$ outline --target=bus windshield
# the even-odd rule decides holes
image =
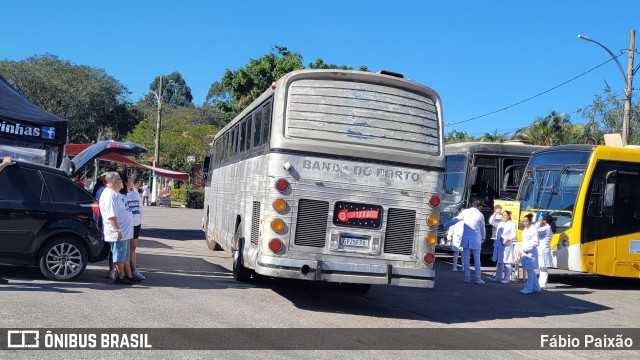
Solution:
[[[574,208],[579,190],[585,174],[585,168],[580,166],[567,166],[560,168],[529,168],[525,173],[521,191],[518,199],[521,203],[521,212],[524,213],[542,211],[551,213],[554,218],[558,227],[570,227]]]
[[[444,203],[458,203],[462,201],[466,176],[466,171],[467,159],[465,155],[449,155],[445,157],[446,168],[446,172],[444,180],[444,189],[442,201]]]

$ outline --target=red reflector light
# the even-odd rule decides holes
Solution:
[[[271,240],[268,245],[270,250],[275,253],[280,251],[282,249],[283,245],[283,244],[279,239],[275,238]]]
[[[440,200],[439,196],[434,194],[429,199],[429,205],[433,207],[436,207],[440,205]]]
[[[429,265],[433,264],[435,261],[435,254],[430,252],[424,254],[423,259],[424,262]]]
[[[93,213],[99,217],[100,217],[100,211],[99,204],[97,201],[91,204],[80,204],[81,207],[91,207]]]
[[[281,178],[277,180],[275,184],[276,189],[281,192],[285,192],[289,187],[289,183],[286,179],[282,178]]]

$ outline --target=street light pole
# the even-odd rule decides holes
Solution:
[[[159,150],[160,146],[161,119],[162,115],[163,81],[163,75],[159,75],[159,82],[158,91],[151,90],[151,94],[152,92],[156,98],[158,104],[157,117],[156,127],[155,142],[155,151],[153,163],[153,167],[155,168],[160,166],[160,154]],[[151,203],[156,202],[157,197],[158,193],[157,182],[157,175],[154,169],[152,182]],[[174,80],[169,80],[166,86],[175,85]]]
[[[630,45],[628,51],[628,65],[627,72],[626,75],[621,64],[613,53],[606,47],[600,43],[583,35],[578,35],[578,38],[595,43],[607,51],[616,63],[620,71],[625,83],[625,95],[623,113],[623,118],[621,135],[622,139],[622,145],[626,146],[628,142],[629,131],[632,90],[633,74],[638,70],[633,68],[634,63],[635,41],[635,31],[633,28],[630,32]]]
[[[153,164],[153,167],[156,168],[159,166],[159,162],[160,156],[159,152],[160,138],[161,121],[162,107],[162,87],[163,77],[161,74],[159,78],[159,84],[158,91],[159,92],[155,93],[157,100],[158,104],[157,117],[156,129],[155,144],[155,152]],[[157,177],[155,169],[153,172],[153,178],[151,198],[151,203],[156,202],[156,197],[158,192],[157,183]]]

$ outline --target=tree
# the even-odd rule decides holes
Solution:
[[[317,58],[314,63],[309,63],[308,68],[311,69],[335,69],[350,70],[354,70],[354,68],[346,65],[326,64],[321,58]],[[358,70],[361,71],[369,71],[368,67],[367,66],[361,65]]]
[[[274,46],[269,53],[257,59],[249,59],[248,64],[233,71],[229,69],[226,70],[221,80],[214,82],[211,86],[207,95],[206,102],[217,109],[221,114],[225,114],[226,121],[230,121],[253,101],[261,95],[272,83],[291,71],[304,69],[301,55],[290,51],[285,46]],[[327,64],[319,57],[314,63],[309,63],[309,69],[354,69],[345,65]],[[369,71],[366,66],[360,66],[359,71]]]
[[[478,138],[474,137],[475,136],[470,135],[463,131],[458,131],[454,130],[450,132],[445,136],[445,144],[457,143],[464,142],[473,142],[478,141]]]
[[[239,113],[269,87],[277,79],[289,72],[304,68],[300,54],[290,52],[286,47],[276,46],[267,54],[257,59],[250,59],[248,64],[233,71],[227,68],[221,80],[213,83],[208,93],[206,101],[229,115],[230,119]]]
[[[127,88],[103,70],[81,65],[76,65],[50,54],[34,56],[21,61],[0,61],[0,73],[34,104],[60,117],[67,119],[69,123],[69,142],[87,143],[103,139],[112,139],[119,140],[135,126],[141,118],[126,99],[129,92]]]
[[[210,148],[210,144],[218,128],[212,125],[202,125],[202,110],[194,107],[183,107],[175,109],[169,109],[164,113],[161,131],[160,152],[160,163],[161,167],[184,172],[190,172],[192,164],[187,161],[188,156],[195,156],[195,163],[202,163]],[[151,149],[155,147],[155,133],[156,127],[155,116],[140,122],[126,138],[127,141],[132,141]],[[154,156],[153,151],[141,156],[141,161],[151,164]]]
[[[534,120],[534,122],[527,127],[517,130],[513,137],[515,139],[527,141],[535,145],[552,146],[554,145],[565,144],[565,138],[569,139],[572,135],[572,131],[575,131],[573,125],[570,121],[570,117],[564,113],[558,113],[553,110],[550,114],[543,118],[539,117]]]
[[[577,113],[587,120],[585,126],[587,126],[591,137],[595,139],[597,144],[603,143],[603,134],[608,133],[619,133],[622,127],[623,107],[623,99],[619,98],[612,91],[610,86],[605,82],[604,94],[595,94],[591,104],[579,110]],[[632,106],[630,116],[630,127],[629,144],[640,144],[640,118],[638,115],[640,112],[640,97],[636,96],[632,102]]]
[[[186,82],[180,73],[175,71],[163,77],[162,89],[163,105],[169,106],[174,108],[186,106],[193,106],[192,102],[193,98],[190,87],[186,83]],[[145,101],[154,106],[157,107],[157,97],[150,91],[145,97]],[[149,86],[150,90],[157,93],[158,92],[159,80],[160,76],[157,76]]]

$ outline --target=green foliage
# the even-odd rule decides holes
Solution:
[[[203,125],[203,110],[195,107],[183,107],[175,109],[170,108],[163,112],[160,141],[160,167],[182,172],[190,172],[192,164],[187,161],[188,156],[196,157],[194,163],[202,163],[209,150],[214,135],[218,129],[215,125]],[[149,164],[153,163],[155,145],[156,115],[139,123],[131,133],[126,137],[126,141],[133,141],[146,147],[151,150],[140,159]]]
[[[125,98],[129,93],[127,88],[103,70],[81,65],[76,65],[50,54],[34,56],[21,61],[0,61],[0,73],[25,96],[36,105],[56,115],[68,120],[70,143],[86,143],[104,139],[120,140],[142,119],[141,115]]]
[[[175,108],[180,107],[193,106],[192,102],[193,98],[190,88],[180,73],[176,71],[168,75],[163,77],[162,88],[162,105]],[[157,107],[157,100],[156,95],[158,92],[160,76],[157,76],[149,86],[150,92],[145,96],[144,101],[151,106]]]
[[[624,100],[622,96],[620,98],[613,93],[610,86],[605,83],[605,87],[602,94],[595,94],[591,104],[579,110],[578,113],[586,120],[585,131],[595,140],[597,144],[603,143],[603,134],[610,133],[617,133],[621,132],[623,116]],[[628,141],[629,144],[640,144],[640,115],[640,97],[636,96],[633,100],[630,115],[630,133]]]
[[[222,78],[212,84],[206,98],[206,102],[218,110],[220,114],[225,114],[219,118],[225,120],[225,124],[230,121],[253,101],[257,98],[274,82],[284,75],[295,70],[304,69],[301,55],[290,51],[285,46],[274,46],[269,53],[257,59],[249,59],[248,64],[233,71],[227,68]],[[327,64],[319,57],[315,62],[308,65],[310,69],[354,69],[345,65]],[[360,66],[359,71],[369,71],[366,66]]]
[[[479,140],[474,136],[470,135],[463,131],[458,131],[454,130],[446,134],[445,139],[445,144],[457,143],[464,142],[474,142]]]
[[[181,202],[186,203],[188,198],[188,193],[189,189],[185,186],[181,186],[183,187],[172,189],[171,194],[171,200],[173,201],[177,201]]]
[[[330,64],[326,64],[321,58],[317,58],[314,63],[309,63],[308,68],[311,69],[335,69],[350,70],[354,70],[354,68],[349,66],[343,65]],[[370,71],[367,66],[361,65],[358,70],[361,71]]]

